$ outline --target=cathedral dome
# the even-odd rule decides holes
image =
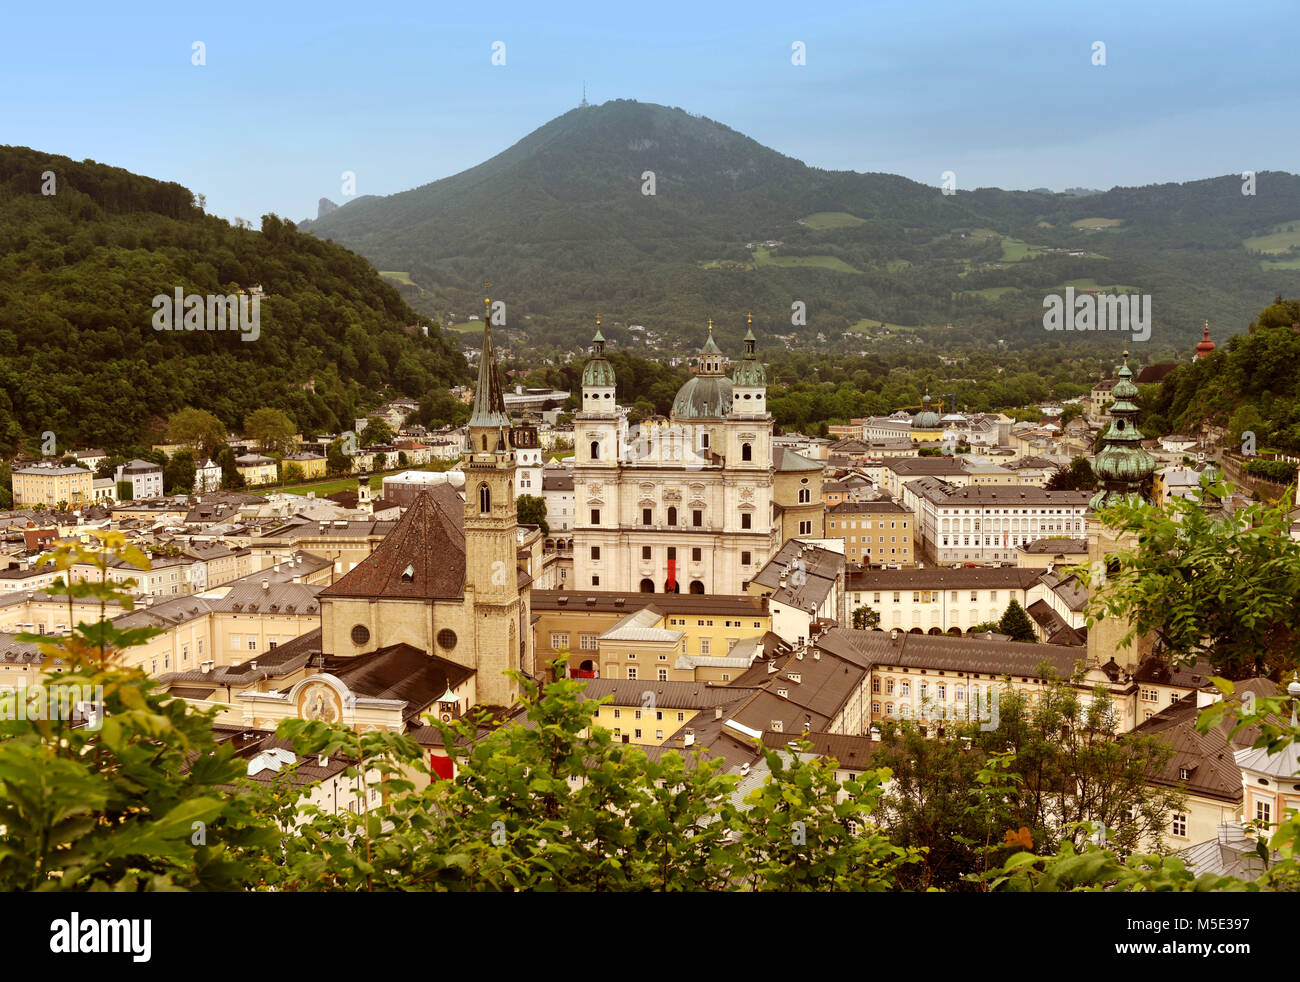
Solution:
[[[685,419],[704,418],[720,418],[729,414],[733,403],[733,383],[724,376],[698,375],[688,380],[677,393],[672,406],[672,416]]]
[[[923,409],[913,418],[912,425],[914,430],[937,430],[941,428],[941,421],[939,415],[930,408],[931,398],[927,392],[923,398]]]
[[[593,357],[586,362],[583,371],[581,381],[582,386],[615,386],[616,382],[614,369],[610,363],[605,357],[603,351],[605,340],[598,326],[593,341]]]

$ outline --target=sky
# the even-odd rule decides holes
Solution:
[[[623,98],[675,106],[726,124],[768,146],[819,168],[895,173],[936,186],[952,170],[958,189],[994,186],[1008,189],[1130,186],[1269,170],[1300,171],[1300,86],[1294,71],[1295,0],[1232,3],[1044,0],[970,3],[908,0],[602,3],[262,2],[71,3],[9,5],[0,39],[0,140],[178,182],[205,195],[209,213],[253,221],[269,211],[295,221],[315,216],[318,199],[403,191],[477,165],[580,102],[584,80],[591,103]],[[505,64],[492,64],[495,42],[503,42]],[[794,65],[794,43],[802,42],[805,64]]]

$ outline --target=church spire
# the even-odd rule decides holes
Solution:
[[[1092,469],[1101,487],[1091,500],[1090,505],[1095,509],[1120,501],[1142,501],[1141,486],[1154,473],[1156,464],[1154,457],[1140,445],[1144,437],[1134,422],[1141,411],[1133,401],[1140,394],[1137,386],[1131,381],[1133,374],[1128,365],[1128,350],[1126,341],[1122,365],[1117,373],[1118,380],[1112,391],[1114,399],[1107,411],[1113,421],[1103,437],[1103,447],[1093,461]]]
[[[485,295],[484,332],[477,387],[475,393],[471,417],[468,424],[471,429],[509,427],[509,418],[505,409],[503,391],[498,374],[495,354],[491,337],[491,298]],[[490,287],[491,283],[484,283],[485,294]]]

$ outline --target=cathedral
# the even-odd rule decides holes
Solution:
[[[752,326],[746,331],[744,353],[728,377],[723,354],[710,333],[697,357],[693,375],[676,394],[669,418],[650,418],[630,430],[616,404],[616,373],[606,357],[598,320],[592,355],[582,371],[581,410],[575,415],[574,502],[574,590],[739,594],[780,546],[779,505],[774,494],[773,421],[766,408],[766,372],[756,355]]]

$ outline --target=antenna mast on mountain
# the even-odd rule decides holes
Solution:
[[[582,99],[580,104],[580,108],[585,108],[589,106],[586,93],[586,89],[585,80],[583,82],[583,92]]]

